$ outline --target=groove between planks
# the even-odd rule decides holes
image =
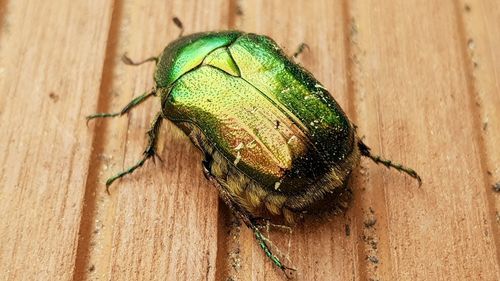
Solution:
[[[487,171],[491,171],[495,167],[489,167],[488,158],[488,151],[487,151],[484,138],[485,138],[482,124],[480,108],[477,106],[477,102],[480,100],[478,96],[478,88],[474,77],[473,62],[468,50],[469,39],[467,39],[467,32],[465,27],[464,8],[459,1],[453,1],[458,27],[459,43],[461,48],[463,67],[465,70],[465,76],[467,88],[469,96],[469,109],[471,118],[474,123],[474,127],[475,133],[473,138],[478,147],[480,167],[481,167],[481,176],[483,181],[487,200],[489,215],[489,225],[491,229],[491,233],[499,235],[493,235],[492,238],[495,244],[497,265],[500,261],[500,234],[497,218],[497,212],[495,204],[495,196],[498,196],[492,192],[492,184],[488,178],[488,174]]]
[[[331,217],[334,222],[318,223],[306,222],[305,226],[299,226],[291,236],[293,244],[292,258],[298,260],[303,276],[323,279],[327,274],[330,278],[363,280],[370,278],[392,279],[396,277],[407,277],[411,272],[413,279],[462,277],[459,273],[475,275],[469,278],[499,277],[499,237],[498,217],[499,196],[491,191],[491,184],[499,180],[497,149],[498,124],[490,122],[489,132],[483,128],[484,117],[492,114],[498,120],[497,112],[491,112],[491,104],[476,106],[476,100],[485,103],[498,100],[493,98],[494,92],[480,92],[485,89],[494,89],[488,79],[495,81],[498,90],[498,62],[485,61],[477,68],[468,45],[469,39],[476,39],[478,27],[488,28],[487,24],[479,25],[476,14],[467,18],[459,2],[447,1],[443,5],[454,9],[449,22],[455,22],[458,39],[449,34],[442,34],[450,38],[450,50],[457,53],[456,57],[442,55],[438,64],[452,63],[456,59],[460,69],[450,69],[451,80],[463,78],[465,101],[458,101],[467,106],[462,123],[471,124],[472,140],[472,153],[475,148],[478,154],[468,158],[469,163],[458,167],[462,173],[467,173],[469,168],[478,172],[477,179],[467,183],[482,184],[474,198],[463,198],[458,195],[440,196],[446,192],[459,191],[464,193],[468,190],[445,186],[438,190],[429,190],[426,186],[422,192],[413,190],[402,176],[375,166],[366,167],[364,162],[351,184],[356,187],[367,187],[366,191],[355,189],[355,198],[350,210],[342,217]],[[234,276],[246,281],[251,275],[254,279],[282,280],[282,276],[266,259],[256,244],[250,232],[244,227],[234,226],[228,210],[215,199],[216,192],[206,193],[201,188],[209,188],[198,174],[191,180],[187,180],[186,170],[193,170],[199,166],[198,158],[183,155],[194,153],[189,144],[170,136],[174,132],[168,131],[168,139],[163,144],[174,144],[179,147],[167,147],[163,152],[166,157],[176,161],[169,166],[160,168],[150,165],[113,188],[111,197],[103,196],[103,178],[136,160],[142,147],[142,130],[146,128],[151,108],[158,110],[149,103],[144,108],[120,119],[93,122],[84,135],[90,135],[88,173],[84,187],[79,236],[76,252],[75,266],[63,272],[51,272],[54,279],[58,273],[76,280],[90,280],[98,277],[123,279],[146,278],[204,277],[210,280],[219,280]],[[408,149],[401,145],[410,138],[403,132],[402,136],[388,142],[386,137],[399,133],[390,126],[404,126],[402,121],[387,122],[387,118],[407,115],[399,108],[394,108],[397,114],[389,115],[383,112],[383,98],[379,97],[366,101],[366,96],[380,91],[370,75],[377,76],[366,71],[370,63],[376,58],[388,59],[391,54],[386,50],[362,49],[379,45],[384,48],[383,39],[374,38],[373,42],[366,41],[370,32],[382,32],[371,25],[381,8],[392,5],[385,3],[374,5],[373,10],[361,12],[364,2],[343,0],[333,15],[340,15],[341,31],[332,32],[327,38],[331,39],[341,33],[341,51],[340,62],[344,66],[335,68],[335,76],[343,75],[338,81],[327,77],[324,69],[317,65],[340,63],[338,61],[323,61],[320,53],[305,54],[301,60],[312,68],[317,76],[330,85],[334,95],[348,112],[351,120],[363,123],[363,131],[368,132],[371,128],[370,137],[376,150],[384,151],[384,144],[391,146],[387,151],[400,158],[414,154],[410,140]],[[254,28],[275,35],[279,43],[292,49],[305,32],[319,30],[326,19],[316,19],[312,24],[309,18],[305,23],[298,15],[310,13],[310,6],[296,5],[287,1],[286,5],[266,4],[255,2],[232,0],[222,4],[220,11],[214,12],[214,6],[206,6],[208,2],[198,1],[185,4],[180,2],[157,7],[161,9],[167,6],[169,11],[163,13],[163,21],[166,27],[172,12],[181,11],[186,19],[183,23],[193,31],[198,31],[204,27],[237,27]],[[139,41],[127,42],[127,31],[121,34],[123,28],[138,32],[137,21],[130,26],[130,19],[124,15],[132,1],[116,0],[109,18],[110,23],[104,53],[97,105],[97,111],[115,111],[152,81],[150,76],[146,81],[143,74],[152,70],[146,67],[123,70],[136,79],[119,89],[116,84],[124,80],[119,72],[125,67],[116,59],[125,47],[142,55],[149,55],[140,51],[153,43],[147,35]],[[62,205],[46,205],[58,202],[39,200],[31,202],[25,201],[39,199],[28,196],[33,185],[43,183],[36,191],[46,195],[48,191],[56,197],[57,193],[45,179],[52,179],[31,165],[12,175],[5,172],[13,168],[5,165],[20,146],[9,141],[3,148],[6,152],[3,159],[0,182],[13,183],[20,186],[7,197],[0,193],[6,206],[15,199],[20,201],[17,206],[29,206],[43,215],[44,211],[56,207],[64,208],[72,186],[76,186],[73,174],[85,169],[76,164],[82,158],[78,149],[74,147],[64,153],[72,156],[65,161],[71,164],[63,170],[71,178],[56,188],[63,191]],[[422,256],[406,257],[407,253],[425,254],[425,248],[421,249],[424,236],[412,238],[413,233],[406,233],[412,229],[418,233],[419,229],[404,220],[404,216],[410,217],[410,222],[419,223],[422,218],[409,212],[416,211],[413,201],[429,207],[427,200],[445,199],[444,203],[451,207],[458,206],[467,210],[484,203],[487,210],[473,210],[461,220],[455,215],[463,215],[461,209],[449,209],[451,216],[438,217],[441,227],[451,223],[454,231],[446,236],[438,229],[436,233],[443,236],[443,244],[436,245],[440,250],[453,255],[451,260],[441,256],[429,256],[437,258],[435,262],[420,270],[417,265],[409,270],[408,266],[420,261],[424,264],[429,261],[422,261]],[[43,273],[48,274],[57,267],[54,262],[58,255],[46,256],[43,248],[35,248],[58,242],[56,237],[49,237],[49,243],[41,243],[38,239],[43,232],[53,227],[53,223],[40,226],[25,213],[21,214],[16,213],[8,218],[9,230],[2,235],[1,249],[13,249],[12,260],[32,261],[34,257],[22,252],[27,245],[33,245],[40,257],[49,263],[32,264],[35,268],[48,267]],[[58,115],[61,111],[50,102],[42,102],[34,106],[22,106],[25,99],[17,85],[5,84],[10,108],[6,108],[6,100],[0,101],[0,120],[8,120],[7,115],[22,109],[41,112],[42,119],[48,109]],[[164,226],[155,224],[149,211],[155,211],[158,207],[158,217],[164,217],[165,224],[174,225],[180,233],[198,240],[200,235],[207,235],[204,239],[211,239],[200,254],[197,248],[184,243],[183,236],[165,240]],[[361,237],[374,234],[382,243],[379,250],[381,261],[377,270],[365,257],[371,252]],[[0,0],[0,39],[8,38],[6,20],[14,3]],[[171,203],[179,200],[190,203],[191,212],[181,213],[180,217],[167,217],[173,213],[161,204],[163,200]],[[25,127],[18,130],[32,137],[26,144],[30,147],[37,147],[39,135],[32,133],[58,129],[50,122],[46,122],[28,133]],[[26,149],[16,162],[29,163],[47,157],[44,149],[39,149],[35,152]],[[368,207],[374,207],[378,221],[374,233],[367,233],[363,222],[370,213]],[[59,116],[61,120],[69,125],[74,121],[83,126],[84,120],[73,121],[73,115],[81,117],[92,112],[85,112],[90,106],[80,105],[80,114]],[[10,266],[10,275],[21,279],[35,276],[28,270],[19,270],[21,263]],[[242,270],[231,273],[231,255],[236,249],[242,252],[236,257],[242,259]],[[38,84],[45,91],[51,89],[61,90],[50,77],[45,82]],[[471,13],[487,13],[491,18],[495,11],[480,11],[478,1],[470,1]],[[252,11],[243,10],[244,16],[235,13],[243,7],[252,9],[251,4],[264,8],[251,19]],[[436,168],[450,176],[453,168],[446,165],[443,159]],[[289,20],[300,25],[286,25],[286,34],[282,34],[276,26]],[[430,186],[433,182],[448,183],[435,172],[434,177],[425,179]],[[339,238],[345,224],[351,225],[350,237]],[[133,218],[144,218],[145,222],[137,221],[138,226],[126,225],[126,220]],[[137,13],[150,13],[152,19],[157,16],[153,10],[141,11],[142,6],[133,6]],[[199,217],[206,218],[217,226],[213,229],[198,221]],[[56,144],[60,139],[57,133],[42,141]],[[96,240],[95,232],[98,228],[108,236]],[[0,255],[0,264],[2,268],[12,262]],[[482,213],[486,211],[483,224],[473,225]],[[375,122],[362,117],[373,112],[374,108],[378,108],[374,114]],[[48,170],[57,173],[62,170],[54,162]],[[429,163],[417,157],[408,160],[424,165]],[[190,197],[201,197],[213,203],[205,204],[198,199],[189,201]],[[442,249],[448,240],[454,242],[452,249]],[[5,46],[11,46],[10,42],[2,41],[0,51],[5,52]],[[371,186],[381,186],[387,184],[392,186],[372,191]],[[24,124],[31,119],[18,119],[12,124]],[[162,37],[165,33],[157,25],[151,24]],[[494,31],[495,20],[484,19]],[[278,234],[277,242],[284,242],[286,234]],[[99,228],[96,220],[106,221],[105,228]],[[239,231],[237,240],[232,239],[230,231]],[[437,19],[447,12],[436,9]],[[424,73],[415,81],[424,81],[428,73]],[[22,77],[28,67],[23,67],[17,74]],[[177,192],[167,191],[166,187],[178,187]],[[147,228],[156,233],[152,236],[142,230]],[[25,14],[37,14],[29,6]],[[394,10],[401,13],[404,6],[395,6]],[[139,17],[145,27],[152,23]],[[437,263],[445,263],[446,268],[437,269]],[[475,227],[481,227],[480,235],[471,235],[476,232]],[[88,93],[80,93],[82,101],[86,100]],[[32,229],[37,226],[36,231],[27,236],[27,230]],[[221,20],[206,20],[211,16],[218,16]],[[361,18],[362,24],[359,35],[357,23]],[[384,84],[391,86],[392,79],[388,77]],[[307,38],[317,38],[323,34],[312,34]],[[387,34],[387,40],[395,40],[394,35]],[[12,245],[11,233],[18,235]],[[121,96],[110,96],[116,91],[122,92]],[[400,195],[395,194],[394,188],[401,188]],[[169,257],[162,253],[162,249],[169,250]],[[337,85],[343,79],[347,82],[344,86]],[[476,248],[487,249],[483,252],[474,252]],[[402,147],[401,152],[392,150],[397,146]],[[481,53],[483,60],[492,56]],[[496,256],[496,261],[483,259]],[[111,169],[103,173],[103,169],[108,165]],[[168,41],[163,38],[159,40],[165,45]],[[175,182],[176,186],[166,186],[170,182]],[[92,246],[96,241],[101,249]],[[479,38],[478,42],[486,42],[485,38]],[[435,89],[442,85],[435,81]],[[448,94],[442,87],[440,94]],[[450,123],[450,130],[458,126]],[[326,253],[321,260],[316,256]],[[51,55],[59,51],[48,50]],[[215,215],[207,212],[219,210]],[[8,128],[7,133],[13,133],[12,128]],[[95,61],[88,61],[90,68]],[[143,179],[156,175],[152,180]],[[0,81],[7,83],[3,75]],[[63,96],[58,105],[65,102]],[[140,131],[128,133],[128,129]],[[145,235],[144,241],[136,242]],[[485,74],[484,69],[493,70]],[[170,244],[162,247],[166,240]],[[405,59],[400,53],[398,59]],[[2,129],[9,122],[3,122]],[[69,264],[74,260],[65,259]],[[23,85],[28,90],[31,85]],[[364,93],[371,89],[374,93]],[[164,131],[172,129],[168,125]],[[432,171],[423,169],[430,175]],[[202,206],[199,210],[192,206]],[[401,203],[404,197],[408,202]],[[326,3],[318,1],[315,5]]]
[[[102,159],[98,156],[104,153],[103,140],[106,136],[100,133],[106,131],[110,123],[97,121],[90,121],[93,125],[94,133],[92,143],[91,155],[88,168],[88,174],[85,189],[83,210],[80,225],[79,236],[73,281],[88,279],[88,273],[94,270],[95,266],[90,264],[89,251],[91,251],[91,239],[94,228],[94,223],[96,211],[96,195],[97,189],[102,189],[103,187],[98,180],[99,169],[103,166]],[[114,0],[112,8],[111,22],[109,28],[101,79],[99,90],[96,112],[104,112],[111,110],[108,95],[111,91],[112,79],[112,72],[117,54],[118,31],[120,26],[123,8],[122,5],[122,0]]]

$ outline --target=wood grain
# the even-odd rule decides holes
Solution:
[[[216,190],[205,181],[200,168],[201,158],[199,153],[175,127],[165,122],[161,130],[165,133],[160,143],[159,155],[164,160],[155,164],[151,161],[131,176],[120,181],[111,188],[111,197],[104,192],[103,184],[108,177],[134,164],[139,160],[146,145],[146,132],[153,117],[160,109],[159,99],[155,98],[120,119],[97,121],[99,136],[96,140],[96,163],[91,172],[95,177],[89,181],[88,192],[93,192],[90,200],[94,206],[87,207],[89,222],[85,227],[86,244],[81,250],[78,279],[147,280],[155,279],[166,280],[189,280],[214,279],[217,250],[218,202]],[[97,111],[117,111],[134,97],[152,88],[154,64],[131,67],[120,62],[121,55],[127,52],[130,57],[139,60],[159,54],[167,43],[177,37],[179,31],[170,20],[176,15],[184,21],[187,33],[220,28],[220,19],[227,18],[219,2],[194,2],[187,5],[180,1],[174,2],[155,1],[146,4],[142,1],[116,2],[113,23],[116,27],[111,29],[108,51],[109,64],[106,68],[106,74],[101,91],[102,104]],[[205,11],[211,11],[209,18],[204,15]]]
[[[161,1],[118,0],[102,1],[24,1],[0,0],[0,205],[0,280],[286,280],[259,249],[250,231],[236,221],[218,199],[216,190],[202,177],[199,153],[171,123],[163,123],[159,154],[164,161],[148,162],[143,168],[113,185],[108,196],[103,185],[108,177],[138,161],[146,144],[145,132],[159,107],[159,99],[152,99],[123,117],[86,123],[83,117],[94,112],[115,111],[153,86],[153,64],[129,67],[119,61],[124,52],[137,61],[157,54],[180,32],[170,20],[175,15],[183,21],[187,33],[231,28],[270,35],[291,55],[302,41],[310,47],[296,60],[310,70],[333,94],[375,152],[415,168],[425,181],[420,189],[411,178],[364,160],[351,182],[355,198],[346,214],[307,220],[290,231],[272,226],[267,234],[289,265],[297,267],[297,280],[500,280],[500,195],[491,187],[500,180],[500,52],[500,4],[497,0],[393,1],[358,0],[350,1],[221,0]]]
[[[74,268],[80,221],[82,216],[83,198],[89,162],[93,132],[86,127],[82,116],[95,108],[104,58],[104,53],[111,16],[112,3],[104,1],[79,1],[71,4],[67,1],[11,1],[2,4],[3,13],[0,50],[0,139],[0,280],[67,280],[72,278]]]
[[[480,140],[482,152],[481,158],[486,185],[486,197],[488,201],[491,226],[495,244],[497,260],[500,259],[500,213],[500,194],[493,192],[494,185],[500,184],[500,115],[497,111],[500,107],[500,53],[494,49],[500,42],[500,27],[498,23],[500,19],[500,3],[496,1],[477,1],[465,2],[461,1],[457,9],[461,10],[462,19],[464,23],[463,30],[462,46],[466,43],[466,51],[469,59],[467,67],[469,71],[468,76],[471,94],[476,108],[476,126],[481,127]]]
[[[466,67],[468,59],[464,56],[460,12],[452,1],[409,3],[380,3],[376,1],[360,2],[352,4],[352,14],[358,27],[357,44],[360,54],[358,62],[360,91],[356,94],[357,122],[373,148],[386,156],[409,164],[417,169],[425,180],[422,189],[414,188],[408,178],[370,166],[366,190],[362,195],[362,204],[373,208],[376,214],[380,214],[374,234],[380,242],[378,246],[379,266],[368,267],[368,276],[373,278],[437,280],[446,279],[454,280],[473,279],[495,280],[499,278],[498,263],[492,226],[495,222],[489,214],[486,183],[484,176],[479,124],[475,121],[476,108],[471,97],[471,87]]]

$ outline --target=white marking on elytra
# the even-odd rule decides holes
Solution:
[[[237,152],[238,151],[244,148],[245,146],[243,142],[241,142],[234,148]]]
[[[281,184],[281,182],[275,182],[274,188],[275,190],[279,190],[279,188]]]
[[[243,142],[240,142],[234,149],[237,153],[236,157],[233,163],[236,166],[239,162],[241,159],[240,149],[241,151],[245,146]]]
[[[256,145],[255,139],[254,141],[253,139],[250,143],[246,144],[246,147],[250,149],[255,147]]]
[[[318,88],[325,90],[328,90],[326,88],[319,84],[315,84],[315,87]]]
[[[238,150],[237,155],[233,163],[234,163],[235,166],[238,164],[241,159],[241,155],[239,151]]]

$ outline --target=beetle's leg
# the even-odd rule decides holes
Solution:
[[[158,57],[156,57],[154,56],[138,62],[135,62],[128,57],[126,52],[122,56],[122,62],[126,64],[127,65],[137,66],[145,63],[148,62],[154,61],[156,64],[158,61]]]
[[[106,182],[106,190],[109,194],[109,186],[116,180],[128,174],[130,174],[135,170],[143,165],[147,159],[155,156],[159,157],[156,153],[156,148],[158,137],[158,132],[162,122],[163,118],[160,113],[157,113],[152,123],[150,128],[147,133],[149,138],[148,145],[143,154],[143,158],[134,165],[125,170],[110,178]]]
[[[269,247],[263,234],[261,233],[260,228],[255,218],[235,202],[234,201],[224,188],[222,188],[215,178],[210,172],[210,162],[211,156],[205,152],[205,158],[202,162],[203,170],[205,177],[211,181],[219,190],[219,194],[222,199],[232,212],[245,223],[248,228],[253,231],[255,237],[259,245],[269,259],[271,259],[274,264],[283,271],[285,275],[289,278],[293,277],[294,273],[297,270],[284,265],[277,256],[274,255]]]
[[[129,111],[133,108],[141,103],[150,97],[156,95],[156,90],[154,89],[149,92],[135,98],[124,107],[120,112],[110,113],[97,113],[86,117],[87,121],[87,122],[92,119],[97,118],[114,117],[123,115]]]
[[[377,164],[382,164],[388,168],[394,168],[399,171],[405,173],[414,178],[419,182],[419,186],[421,186],[422,182],[421,178],[420,177],[417,173],[417,172],[410,168],[397,163],[394,163],[390,160],[381,158],[381,156],[371,154],[370,149],[370,148],[361,141],[358,141],[358,145],[361,155],[368,157]]]
[[[306,49],[310,50],[309,46],[305,43],[301,43],[298,47],[294,54],[293,53],[293,58],[295,59]]]
[[[265,237],[261,232],[258,225],[253,217],[241,208],[240,206],[233,202],[227,194],[219,188],[219,192],[223,200],[229,207],[233,213],[243,221],[246,225],[253,233],[259,245],[266,255],[277,267],[283,271],[285,275],[289,278],[293,277],[294,273],[296,269],[288,267],[282,263],[278,257],[274,255],[269,247]]]

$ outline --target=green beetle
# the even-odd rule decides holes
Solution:
[[[154,157],[159,127],[163,119],[168,119],[184,131],[205,156],[202,165],[203,173],[218,189],[221,197],[230,208],[254,233],[259,244],[269,258],[285,273],[292,269],[285,266],[270,250],[258,227],[257,218],[266,215],[282,216],[289,223],[294,222],[297,215],[345,208],[350,195],[347,182],[352,170],[358,165],[361,156],[369,157],[374,161],[407,173],[420,182],[420,178],[414,170],[373,155],[356,134],[355,128],[329,93],[310,73],[284,54],[280,47],[270,37],[237,31],[199,33],[181,37],[169,44],[159,56],[144,60],[156,62],[155,87],[149,92],[133,100],[121,112],[95,114],[87,118],[110,117],[122,115],[149,97],[158,95],[161,100],[161,110],[156,116],[148,133],[149,143],[142,159],[135,165],[108,180],[107,187],[115,180],[133,172],[149,158]],[[139,64],[126,59],[127,64]]]

